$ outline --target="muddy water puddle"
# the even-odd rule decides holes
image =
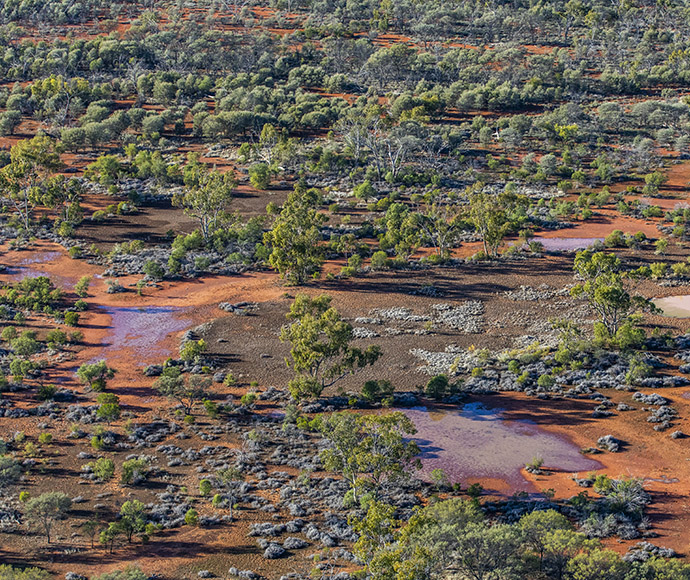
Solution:
[[[500,480],[505,482],[512,492],[535,492],[535,487],[522,476],[521,471],[535,456],[544,459],[544,467],[571,472],[595,470],[601,467],[600,463],[582,455],[578,447],[565,438],[546,431],[533,422],[509,420],[504,419],[500,408],[490,408],[480,403],[471,403],[456,411],[436,411],[421,407],[403,410],[413,421],[418,431],[415,438],[422,452],[423,475],[429,475],[433,469],[443,469],[451,482],[466,485],[467,480]]]
[[[138,356],[144,359],[160,358],[170,356],[170,350],[161,346],[162,342],[172,333],[187,329],[192,323],[191,319],[184,316],[187,309],[171,307],[120,307],[98,306],[99,310],[108,314],[111,320],[108,334],[103,342],[104,354],[108,354],[121,349],[130,349]]]
[[[531,240],[542,244],[545,251],[555,252],[560,251],[568,252],[577,251],[587,248],[597,241],[603,241],[603,238],[546,238],[536,237]]]
[[[68,278],[52,273],[46,271],[39,266],[51,262],[61,257],[61,253],[56,251],[52,252],[34,252],[29,256],[19,261],[16,266],[8,266],[5,271],[13,280],[20,281],[26,278],[36,278],[41,276],[50,278],[57,287],[70,290],[74,287],[74,281]]]
[[[690,295],[683,295],[679,296],[672,296],[654,299],[652,301],[656,306],[662,310],[663,316],[677,318],[690,318]]]

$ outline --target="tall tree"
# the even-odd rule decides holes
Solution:
[[[467,194],[466,218],[473,226],[481,238],[486,257],[494,258],[498,256],[498,250],[506,234],[513,229],[519,227],[520,220],[515,220],[512,214],[520,200],[508,190],[498,194],[494,194],[484,191],[483,185],[478,183],[468,189]]]
[[[296,375],[289,383],[290,391],[295,398],[314,396],[318,397],[325,388],[334,384],[346,376],[374,363],[382,355],[379,346],[372,345],[362,350],[351,345],[353,338],[353,327],[343,320],[337,310],[331,306],[331,297],[322,295],[312,299],[304,294],[298,294],[286,317],[294,322],[281,328],[280,339],[290,344],[291,361],[285,362],[295,370]]]
[[[20,141],[10,150],[10,163],[0,170],[0,184],[5,196],[10,199],[26,232],[31,230],[31,220],[35,207],[41,204],[50,185],[49,177],[51,172],[56,170],[62,166],[60,155],[61,149],[59,143],[46,136],[36,136],[29,140]]]
[[[308,190],[299,183],[288,198],[270,231],[265,233],[264,242],[271,247],[269,262],[289,284],[303,285],[309,276],[320,271],[323,258],[323,253],[320,243],[322,239],[320,227],[327,219],[315,209],[320,196],[316,190]]]
[[[206,377],[195,375],[183,376],[177,367],[169,367],[159,379],[154,383],[153,388],[160,394],[176,401],[182,405],[184,411],[187,415],[191,414],[195,404],[208,396],[208,391],[211,381]]]
[[[223,173],[216,170],[209,170],[204,164],[195,163],[184,172],[185,188],[173,196],[173,204],[183,208],[184,212],[198,221],[204,240],[208,241],[213,233],[223,222],[227,215],[227,208],[230,203],[236,183],[231,172]]]
[[[433,246],[439,259],[446,260],[449,256],[450,250],[456,243],[461,230],[460,209],[456,195],[450,194],[444,195],[437,189],[424,196],[424,204],[417,221],[419,228],[423,233],[426,242]]]
[[[582,281],[571,289],[571,295],[584,297],[599,317],[599,322],[605,329],[609,336],[613,337],[634,311],[639,310],[656,311],[654,304],[644,297],[630,294],[624,284],[623,268],[620,260],[614,253],[596,252],[589,250],[584,250],[577,253],[574,262],[574,271]]]
[[[46,492],[35,498],[30,499],[26,504],[25,509],[25,513],[28,520],[36,525],[41,529],[49,544],[51,540],[51,533],[55,523],[64,518],[71,506],[71,499],[65,494],[61,492]]]
[[[416,434],[416,429],[413,423],[404,413],[396,412],[379,415],[362,415],[349,412],[332,413],[332,415],[318,421],[318,428],[324,437],[330,441],[331,446],[322,452],[321,459],[326,469],[342,474],[351,487],[352,498],[356,501],[361,490],[371,490],[378,494],[384,482],[396,477],[404,477],[409,475],[409,469],[421,467],[415,457],[421,452],[415,442],[408,439],[409,435]]]

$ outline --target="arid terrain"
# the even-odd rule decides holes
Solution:
[[[285,580],[468,580],[622,580],[690,578],[690,158],[690,76],[686,74],[690,33],[683,3],[512,3],[369,1],[133,2],[38,0],[0,5],[0,469],[0,579],[122,580],[211,578]]]

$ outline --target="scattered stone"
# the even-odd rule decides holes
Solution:
[[[611,452],[618,452],[623,444],[623,441],[615,438],[611,434],[604,436],[600,437],[597,441],[598,446]]]

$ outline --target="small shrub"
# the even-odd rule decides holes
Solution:
[[[204,497],[209,495],[212,490],[212,485],[210,480],[206,479],[202,479],[199,485],[200,495],[204,496]]]
[[[38,439],[39,444],[44,445],[48,445],[52,443],[53,439],[53,438],[52,434],[45,432],[39,434]]]
[[[94,462],[87,464],[91,467],[92,471],[100,481],[109,481],[114,475],[115,465],[112,459],[100,457]]]
[[[185,524],[192,526],[195,526],[199,524],[198,512],[191,507],[185,514]]]
[[[121,482],[126,485],[135,485],[138,483],[147,479],[149,472],[149,467],[147,462],[143,459],[132,459],[125,461],[122,465],[122,471]]]
[[[67,311],[64,315],[64,321],[67,326],[73,327],[77,326],[80,318],[80,313],[73,311]]]
[[[449,391],[449,379],[444,373],[436,376],[429,380],[425,388],[425,393],[429,396],[437,400],[439,400],[446,396]]]

